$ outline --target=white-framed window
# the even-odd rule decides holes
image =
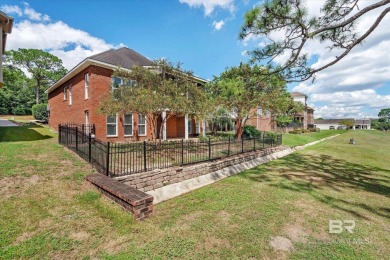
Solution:
[[[67,98],[67,87],[64,87],[63,94],[63,100],[65,101]]]
[[[257,116],[262,116],[263,114],[262,108],[260,107],[258,107],[257,112]]]
[[[107,121],[106,125],[107,131],[107,135],[108,137],[113,136],[115,137],[118,136],[118,118],[117,114],[115,115],[107,115]]]
[[[271,116],[271,112],[267,110],[265,112],[267,117],[270,117]]]
[[[87,72],[84,76],[85,86],[85,99],[88,99],[89,95],[89,75]]]
[[[69,105],[72,105],[72,87],[70,84],[68,88],[69,88]]]
[[[120,77],[114,76],[111,79],[111,90],[113,91],[121,86],[129,87],[133,86],[137,86],[137,82],[136,80],[124,79]]]
[[[196,134],[199,134],[200,132],[200,126],[199,122],[196,122],[196,126],[195,124],[196,128],[195,131],[196,129]]]
[[[124,135],[127,136],[132,136],[133,134],[133,114],[131,113],[125,113],[124,116]]]
[[[145,136],[146,134],[146,116],[142,114],[138,114],[138,134],[141,136]]]
[[[88,135],[89,133],[89,112],[87,109],[85,112],[85,121],[86,131],[85,131]]]
[[[192,134],[192,119],[190,118],[188,118],[188,134]]]

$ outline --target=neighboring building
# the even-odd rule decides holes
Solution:
[[[323,130],[341,129],[345,129],[345,125],[340,124],[341,121],[345,120],[349,120],[354,121],[354,125],[352,129],[371,129],[371,120],[369,119],[361,119],[346,118],[342,119],[328,119],[314,120],[314,124],[316,128]]]
[[[151,131],[159,132],[147,124],[145,116],[134,112],[112,116],[103,115],[97,113],[100,101],[112,90],[121,79],[112,77],[113,72],[120,66],[122,68],[130,68],[135,65],[143,66],[147,67],[152,65],[152,61],[132,50],[127,48],[121,48],[119,49],[106,51],[96,55],[86,58],[47,90],[48,96],[49,126],[58,131],[58,125],[71,122],[81,125],[95,125],[95,137],[104,141],[123,142],[133,140],[143,140],[151,138]],[[165,124],[162,139],[171,138],[187,138],[199,134],[204,129],[203,125],[190,118],[188,115],[182,116],[178,116],[174,115],[168,119]],[[199,85],[207,83],[207,81],[197,77],[193,77],[193,81]],[[164,117],[170,111],[168,110],[162,113]],[[157,125],[161,125],[161,118]]]
[[[307,97],[305,94],[297,92],[292,92],[291,95],[295,102],[300,102],[306,106],[304,110],[296,114],[295,115],[292,123],[288,126],[281,130],[285,131],[293,130],[294,127],[297,127],[306,129],[310,127],[313,127],[314,123],[314,109],[307,105]],[[260,107],[256,109],[251,109],[250,113],[251,115],[247,122],[247,125],[251,125],[255,126],[258,130],[263,131],[273,131],[280,130],[276,125],[276,123],[271,112],[264,110]]]
[[[294,118],[294,122],[298,122],[302,124],[304,130],[305,129],[306,129],[313,126],[314,122],[314,109],[308,106],[307,103],[307,95],[304,94],[299,92],[291,92],[291,96],[292,96],[295,102],[300,102],[305,106],[304,110],[296,114]]]
[[[8,16],[4,13],[0,11],[0,33],[1,37],[0,44],[0,87],[4,86],[3,85],[3,70],[2,65],[3,59],[2,55],[4,54],[5,50],[6,42],[7,38],[7,34],[10,34],[12,30],[13,22],[13,18]]]

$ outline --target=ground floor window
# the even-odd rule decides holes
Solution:
[[[133,115],[132,113],[128,113],[124,115],[124,134],[125,136],[129,136],[133,135]]]
[[[145,115],[141,114],[138,114],[138,134],[141,135],[146,135],[146,119]]]
[[[199,122],[196,122],[196,134],[199,134],[200,132],[200,127]]]
[[[107,136],[117,136],[118,134],[118,129],[117,125],[118,125],[117,115],[108,115],[107,118]]]
[[[192,119],[190,118],[188,118],[188,134],[192,134]]]

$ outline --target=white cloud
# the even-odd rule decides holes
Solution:
[[[1,8],[1,10],[7,14],[11,15],[14,14],[19,15],[17,16],[22,16],[23,14],[23,13],[20,7],[19,6],[11,5],[2,5]]]
[[[65,67],[69,70],[85,58],[94,54],[110,49],[124,45],[115,46],[106,42],[102,39],[95,37],[84,31],[72,27],[61,21],[50,21],[49,16],[36,12],[25,2],[22,8],[18,8],[23,11],[20,21],[14,24],[12,37],[8,37],[7,44],[7,49],[29,48],[42,49],[47,51],[61,58]],[[7,7],[1,6],[2,11],[11,10]],[[13,6],[16,14],[18,6]]]
[[[215,30],[219,31],[224,25],[225,24],[223,20],[219,21],[220,22],[215,21],[214,20],[213,25],[215,29]]]
[[[377,117],[375,113],[369,113],[363,112],[364,107],[362,106],[354,106],[348,107],[350,106],[344,107],[346,106],[330,106],[327,105],[316,108],[314,114],[315,118],[321,118],[319,117],[326,118],[357,118],[355,119],[362,118],[373,118]]]
[[[225,9],[230,11],[232,14],[235,10],[234,0],[179,0],[180,3],[184,3],[190,5],[188,6],[198,8],[203,6],[205,15],[208,16],[217,8]]]
[[[50,21],[50,17],[47,15],[42,14],[38,12],[37,12],[32,8],[30,6],[27,2],[23,2],[23,6],[22,7],[15,5],[2,5],[0,8],[2,10],[6,13],[11,15],[14,14],[18,15],[20,17],[24,15],[25,16],[30,20],[47,22]]]

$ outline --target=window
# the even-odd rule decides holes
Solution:
[[[87,111],[89,110],[85,111],[85,120],[86,134],[89,134],[89,111]]]
[[[117,136],[117,115],[108,115],[107,118],[107,136]]]
[[[200,130],[200,126],[198,122],[196,122],[196,134],[199,134]]]
[[[88,99],[88,96],[89,92],[88,94],[89,88],[89,75],[87,72],[84,77],[85,83],[85,99]]]
[[[64,102],[67,98],[67,87],[64,87],[63,96]]]
[[[190,118],[188,118],[188,134],[192,134],[192,119]]]
[[[111,78],[111,84],[112,90],[113,92],[116,88],[117,89],[122,86],[129,87],[133,86],[137,86],[137,82],[136,80],[124,79],[120,77],[115,77],[115,76]]]
[[[133,134],[133,114],[131,113],[124,115],[124,135],[127,136],[132,136]]]
[[[138,132],[140,136],[142,136],[146,135],[146,119],[145,115],[139,114],[138,115]]]
[[[265,111],[267,117],[270,117],[271,116],[271,112],[267,110],[266,109],[266,113]]]
[[[72,105],[72,88],[70,84],[69,89],[69,105]]]
[[[264,115],[263,114],[262,108],[260,107],[258,107],[257,111],[257,115],[260,116]]]

